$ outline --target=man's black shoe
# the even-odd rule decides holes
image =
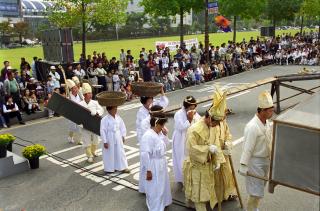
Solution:
[[[18,122],[22,125],[25,125],[26,123],[22,121]]]

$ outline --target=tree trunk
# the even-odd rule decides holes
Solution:
[[[234,16],[234,21],[233,34],[233,42],[236,43],[236,24],[237,16]]]
[[[183,24],[184,26],[183,19],[184,11],[182,5],[180,8],[180,47],[184,46],[183,45],[184,37],[183,38],[184,34],[184,28]]]
[[[82,6],[81,4],[82,8],[82,53],[84,57],[85,59],[86,57],[86,27],[85,12],[86,8],[85,10],[85,5],[84,0],[82,0]]]
[[[320,18],[319,16],[319,21],[318,28],[319,32],[318,33],[318,41],[320,41]]]
[[[115,26],[116,32],[116,40],[119,40],[118,27],[117,23]]]
[[[207,62],[208,64],[209,62],[209,29],[208,18],[209,20],[208,13],[208,0],[205,0],[205,46],[206,58],[205,58]]]
[[[22,35],[23,34],[19,33],[19,40],[21,47],[22,45]]]
[[[302,13],[301,17],[301,21],[300,30],[300,35],[302,35],[303,28],[304,20],[304,16]]]

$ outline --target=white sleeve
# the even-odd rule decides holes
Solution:
[[[191,123],[187,120],[185,121],[180,117],[181,116],[176,114],[180,114],[180,112],[178,113],[176,113],[174,117],[175,125],[175,130],[185,130],[190,127]]]
[[[96,110],[100,117],[101,116],[102,116],[104,112],[104,110],[102,106],[96,101],[96,108],[97,106]]]
[[[121,117],[119,117],[120,121],[120,130],[122,137],[126,138],[124,137],[126,137],[127,130],[126,132],[126,127],[124,123],[124,122]]]
[[[164,107],[162,108],[166,108],[169,104],[169,100],[165,95],[163,96],[162,96],[158,99],[154,100],[153,105],[158,105]]]
[[[143,136],[143,137],[140,144],[140,149],[141,163],[142,171],[146,171],[150,170],[150,156],[151,152],[149,144],[149,140],[150,141],[148,136]]]
[[[19,109],[16,103],[15,104],[15,110],[18,111],[19,111]]]
[[[58,80],[60,80],[60,76],[59,73],[56,72],[55,74],[55,78]]]
[[[257,131],[254,127],[250,126],[248,127],[246,127],[244,133],[244,145],[242,154],[240,159],[240,163],[246,165],[250,164],[249,163],[249,161],[253,153],[256,143],[257,135]]]
[[[102,118],[104,119],[101,120],[100,131],[100,136],[104,144],[105,143],[109,143],[109,141],[107,139],[107,129],[108,123],[107,119]]]
[[[12,111],[11,110],[6,108],[5,104],[4,106],[3,104],[3,111],[4,113],[8,113]]]

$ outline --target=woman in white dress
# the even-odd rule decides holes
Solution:
[[[150,122],[151,118],[151,116],[154,117],[158,117],[159,115],[163,115],[163,111],[164,111],[163,107],[159,105],[153,105],[150,110],[149,113],[145,119],[140,123],[141,125],[141,133],[143,134],[151,128]],[[142,165],[140,165],[139,182],[139,192],[141,193],[145,193],[145,184],[146,180],[145,179],[146,169],[144,169]],[[146,143],[145,142],[143,143],[140,142],[140,152],[143,147],[145,147],[142,145]],[[140,163],[144,162],[143,161],[143,156],[141,156],[142,154],[140,153]],[[167,131],[166,127],[165,130]],[[165,136],[162,137],[166,138]]]
[[[124,173],[129,173],[128,167],[128,163],[126,157],[123,145],[125,141],[126,133],[126,128],[124,123],[121,117],[117,113],[117,106],[111,106],[107,108],[108,115],[102,118],[100,128],[100,132],[101,138],[103,142],[103,147],[102,147],[104,170],[107,174],[116,171],[121,171]]]
[[[183,106],[180,110],[175,113],[174,118],[175,123],[174,126],[174,130],[172,139],[173,141],[173,155],[172,153],[173,161],[173,170],[174,174],[175,182],[179,183],[183,183],[183,164],[185,157],[185,151],[186,133],[188,128],[194,123],[201,118],[199,114],[195,111],[197,104],[196,99],[192,96],[188,96],[184,99]]]
[[[141,140],[142,147],[140,152],[143,159],[141,164],[143,168],[147,170],[144,176],[145,182],[146,203],[149,211],[163,211],[167,205],[168,207],[172,202],[172,198],[169,177],[166,156],[166,148],[168,144],[167,132],[164,128],[165,123],[167,122],[167,117],[166,119],[163,114],[162,117],[151,117],[150,123],[151,127],[150,129],[146,131]]]

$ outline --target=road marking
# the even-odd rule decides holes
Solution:
[[[235,94],[231,96],[227,97],[227,100],[240,96],[246,94],[250,92],[250,90],[249,92],[248,90],[237,94]],[[212,103],[208,104],[201,106],[204,108],[208,107],[212,105]]]
[[[82,145],[78,145],[74,146],[60,150],[49,154],[50,155],[55,155],[59,154],[75,149],[82,147]],[[131,131],[129,132],[133,135],[126,136],[125,139],[127,140],[136,136],[136,131]],[[130,150],[135,150],[136,148],[125,145],[124,144],[124,148],[128,148]],[[41,156],[40,159],[43,159],[48,157],[48,155],[43,155],[45,156]]]

